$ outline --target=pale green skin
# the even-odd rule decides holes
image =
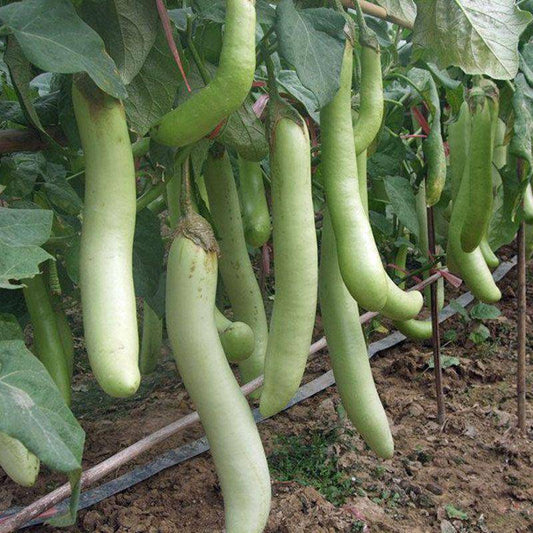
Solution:
[[[261,292],[251,264],[246,245],[237,190],[229,158],[226,152],[219,157],[209,154],[205,170],[204,179],[208,195],[210,212],[215,224],[221,253],[219,267],[226,292],[230,301],[235,320],[243,322],[252,328],[255,339],[255,348],[253,354],[239,364],[240,373],[244,382],[248,382],[263,374],[264,361],[268,337],[268,326]]]
[[[472,252],[464,252],[461,245],[461,230],[470,204],[468,184],[468,165],[465,165],[464,173],[453,207],[449,227],[447,251],[447,258],[449,270],[461,277],[474,296],[484,303],[495,303],[501,299],[501,293],[494,281],[490,271],[479,247]]]
[[[492,179],[493,139],[491,132],[492,118],[488,99],[484,98],[483,103],[478,104],[472,112],[470,120],[471,124],[469,151],[467,165],[469,166],[468,179],[470,200],[468,209],[465,215],[461,235],[461,246],[465,252],[470,252],[478,247],[483,237],[487,233],[492,213],[493,199]]]
[[[255,347],[255,339],[253,331],[248,325],[242,322],[232,322],[215,307],[214,313],[216,326],[219,336],[221,342],[228,361],[233,362],[243,361],[252,355]]]
[[[239,178],[239,193],[244,230],[246,241],[250,246],[258,248],[262,246],[269,240],[271,233],[271,225],[270,216],[266,199],[263,177],[260,163],[248,161],[240,157],[238,158]]]
[[[269,513],[271,494],[268,466],[257,428],[246,400],[242,394],[226,359],[218,334],[213,313],[215,302],[217,278],[217,258],[215,252],[209,252],[180,234],[171,245],[168,261],[166,305],[166,316],[169,338],[180,375],[198,412],[209,442],[213,459],[220,482],[225,506],[226,529],[227,533],[259,533],[264,529]]]
[[[407,292],[399,288],[389,276],[387,276],[387,300],[385,305],[380,311],[382,315],[395,320],[407,320],[416,316],[422,308],[424,301],[422,294],[418,291],[411,291]]]
[[[467,102],[462,103],[457,120],[448,126],[448,140],[450,152],[449,159],[452,190],[452,202],[456,198],[464,172],[464,168],[468,159],[470,138],[470,116]]]
[[[68,406],[71,400],[70,365],[67,357],[64,352],[63,343],[56,314],[53,308],[50,296],[42,274],[38,274],[33,278],[24,280],[25,287],[23,289],[24,297],[33,327],[33,349],[35,354],[45,367],[59,390]]]
[[[497,268],[500,262],[498,258],[493,251],[490,246],[488,240],[486,236],[484,236],[481,241],[479,247],[484,258],[489,268],[493,269]]]
[[[0,466],[11,479],[16,483],[22,486],[29,487],[35,484],[40,468],[40,460],[33,454],[19,441],[0,431]]]
[[[395,321],[394,326],[403,334],[410,339],[419,340],[427,340],[432,338],[432,324],[431,320],[422,320],[410,319],[405,321]]]
[[[146,375],[152,373],[155,369],[161,355],[161,350],[163,335],[163,321],[150,306],[145,300],[143,303],[143,322],[139,366],[141,374]]]
[[[351,115],[351,85],[353,58],[351,46],[347,40],[342,66],[339,90],[331,102],[321,110],[321,138],[322,142],[321,161],[328,204],[336,239],[339,265],[343,279],[353,298],[363,307],[372,311],[381,311],[387,301],[387,279],[359,191],[356,156]]]
[[[422,295],[416,291],[406,292],[397,287],[386,273],[374,239],[360,190],[366,182],[366,174],[359,179],[355,146],[353,139],[352,117],[350,109],[352,68],[353,58],[351,46],[347,40],[341,73],[340,88],[333,100],[321,110],[322,154],[322,167],[325,179],[327,198],[336,239],[339,264],[344,281],[353,298],[361,305],[370,311],[378,311],[389,318],[404,320],[414,317],[418,314],[423,304]]]
[[[524,221],[529,224],[533,223],[533,190],[530,184],[528,184],[525,190],[523,199]]]
[[[507,160],[507,144],[505,144],[506,123],[502,120],[499,117],[496,121],[494,134],[493,155],[493,162],[495,166],[498,170],[502,168],[506,164]]]
[[[184,146],[195,142],[211,132],[218,124],[241,106],[251,88],[255,70],[255,0],[227,0],[224,39],[218,68],[214,77],[207,86],[199,90],[176,108],[165,115],[151,131],[151,137],[161,144],[177,147]]]
[[[127,397],[135,393],[140,383],[140,374],[138,366],[139,344],[132,267],[132,257],[136,210],[136,197],[134,164],[123,105],[117,100],[82,81],[79,88],[74,82],[72,93],[74,108],[86,161],[85,180],[85,195],[80,255],[80,283],[85,339],[91,367],[99,384],[106,393],[114,397]]]
[[[324,328],[333,371],[342,403],[350,420],[372,450],[379,456],[385,459],[391,458],[394,451],[394,445],[387,418],[373,380],[365,339],[359,319],[358,305],[346,288],[340,273],[334,236],[329,215],[325,211],[322,235],[319,281],[320,304]]]
[[[356,159],[357,163],[357,171],[358,175],[359,191],[361,202],[366,213],[368,213],[368,197],[367,174],[367,151],[366,149],[357,155]]]
[[[260,402],[260,411],[265,416],[271,416],[283,409],[299,388],[305,368],[311,342],[316,312],[318,281],[318,257],[311,184],[310,152],[308,132],[304,122],[293,109],[281,110],[272,125],[270,154],[275,287],[275,296],[265,361],[264,384]]]
[[[384,109],[383,88],[380,51],[368,46],[363,46],[361,50],[360,63],[361,61],[360,106],[358,119],[354,122],[353,127],[354,143],[357,156],[368,148],[378,133],[380,129],[383,117]]]

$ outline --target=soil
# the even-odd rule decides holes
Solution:
[[[490,338],[476,345],[469,337],[480,323],[455,317],[446,322],[442,330],[448,332],[442,353],[449,366],[443,371],[446,400],[446,424],[437,425],[433,373],[428,367],[432,354],[430,344],[408,342],[375,357],[372,362],[376,382],[391,422],[396,448],[394,459],[381,461],[370,452],[345,418],[335,386],[258,426],[272,467],[273,504],[266,532],[455,532],[533,532],[533,422],[532,374],[528,372],[528,434],[522,437],[516,430],[515,372],[516,366],[516,274],[514,269],[500,284],[504,297],[498,306],[502,315],[485,323],[490,332]],[[223,532],[224,517],[220,487],[208,452],[198,457],[163,472],[79,514],[77,525],[66,531],[127,532]],[[100,392],[85,366],[79,319],[75,312],[71,317],[80,350],[73,408],[88,436],[83,466],[90,466],[191,411],[192,407],[176,373],[167,348],[158,371],[144,381],[140,394],[130,401],[109,400]],[[0,472],[0,511],[13,506],[26,504],[65,481],[43,467],[37,485],[31,489],[18,488]],[[141,465],[159,454],[202,435],[199,424],[187,430],[140,457],[135,463]],[[326,353],[309,362],[306,381],[329,369]],[[533,307],[529,306],[527,330],[529,349],[533,342]],[[133,465],[126,465],[107,479],[123,474]],[[533,278],[529,279],[528,298],[533,301]],[[51,527],[38,526],[29,531],[54,531]]]

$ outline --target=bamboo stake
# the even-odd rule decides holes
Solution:
[[[437,406],[437,418],[438,424],[442,426],[445,421],[445,412],[444,397],[442,381],[442,371],[440,354],[440,336],[438,314],[437,289],[437,285],[433,283],[430,288],[431,302],[432,338],[436,396]],[[427,211],[429,252],[431,257],[434,257],[436,252],[435,247],[435,235],[433,207],[428,207]]]
[[[526,261],[525,238],[525,225],[523,220],[520,224],[517,237],[518,247],[518,280],[517,303],[518,310],[517,325],[517,339],[518,343],[517,358],[517,380],[516,384],[517,394],[517,404],[518,428],[522,433],[526,433],[526,312],[527,308],[526,295]]]

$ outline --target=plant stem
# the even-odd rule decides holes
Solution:
[[[187,20],[187,44],[190,50],[196,65],[204,83],[206,85],[211,81],[211,77],[204,64],[193,41],[192,36],[192,17],[188,15]]]

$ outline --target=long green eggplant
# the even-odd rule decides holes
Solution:
[[[226,529],[227,533],[260,533],[265,527],[269,512],[271,493],[268,465],[253,416],[226,359],[215,324],[214,312],[217,280],[217,246],[212,232],[207,222],[198,215],[191,213],[181,221],[169,253],[167,274],[166,311],[167,329],[179,373],[194,403],[207,436],[221,487],[225,505]]]
[[[334,234],[327,210],[324,215],[324,222],[322,234],[319,288],[321,313],[333,371],[342,403],[350,420],[368,445],[378,456],[387,459],[393,456],[394,446],[387,418],[373,380],[364,336],[360,322],[358,306],[344,285],[339,268]]]

